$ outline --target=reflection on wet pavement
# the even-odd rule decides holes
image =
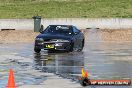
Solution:
[[[71,79],[71,81],[77,81],[78,76],[82,75],[81,74],[81,68],[84,67],[86,71],[87,70],[88,70],[90,78],[93,79],[128,79],[132,79],[132,43],[130,42],[119,43],[115,42],[86,42],[85,45],[84,50],[81,52],[61,53],[60,52],[56,53],[47,53],[47,51],[43,51],[39,54],[34,53],[33,48],[33,44],[1,44],[0,47],[0,88],[4,88],[5,87],[7,82],[8,74],[10,68],[13,68],[15,72],[15,76],[16,82],[18,86],[31,84],[38,85],[42,83],[43,81],[48,80],[47,77],[50,76],[50,73],[54,73],[54,74],[63,78]],[[123,87],[124,88],[129,88],[127,87]],[[119,88],[123,88],[121,87],[119,87]]]
[[[78,76],[80,73],[81,69],[84,65],[84,57],[83,52],[78,52],[74,53],[62,53],[58,54],[56,53],[52,54],[52,53],[48,55],[45,55],[42,53],[38,55],[39,54],[35,54],[35,61],[34,59],[35,63],[36,69],[40,69],[41,68],[43,72],[49,72],[54,73],[58,75],[60,75],[64,77],[69,78],[71,76]]]

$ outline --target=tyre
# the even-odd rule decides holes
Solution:
[[[72,52],[74,49],[74,43],[71,43],[71,45],[69,51],[70,52]]]
[[[84,46],[84,39],[81,44],[80,49],[78,49],[78,52],[82,51]]]
[[[84,44],[85,42],[83,38],[82,45],[82,49],[84,46]]]
[[[40,53],[41,49],[40,49],[36,47],[35,46],[34,50],[36,53]]]

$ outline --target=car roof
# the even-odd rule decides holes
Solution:
[[[48,25],[51,26],[74,26],[72,25]]]

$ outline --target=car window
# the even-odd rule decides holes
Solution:
[[[60,34],[72,34],[72,32],[71,27],[67,26],[63,25],[65,26],[60,25],[62,26],[56,25],[52,25],[50,26],[49,26],[45,29],[43,33],[47,33]]]
[[[75,27],[73,27],[73,32],[75,33],[79,33],[81,31],[79,30]]]

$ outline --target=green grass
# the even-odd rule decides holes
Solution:
[[[0,0],[0,18],[33,18],[31,17],[38,14],[44,18],[104,18],[108,17],[109,18],[113,17],[114,18],[132,18],[132,0],[64,0],[57,0],[59,1],[51,0]]]

